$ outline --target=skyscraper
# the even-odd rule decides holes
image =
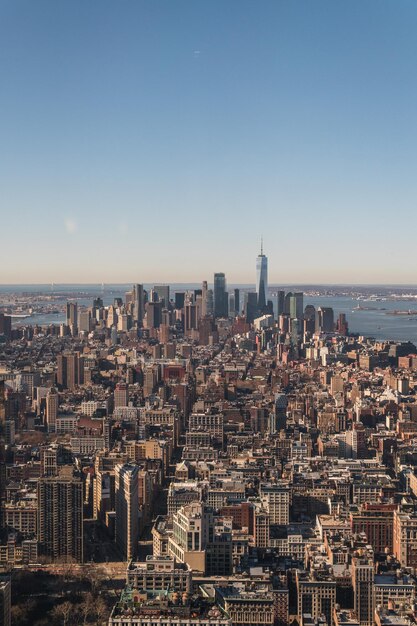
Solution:
[[[59,398],[58,394],[55,388],[51,388],[47,394],[46,399],[46,420],[45,420],[48,432],[55,432],[56,423],[56,419],[58,414]]]
[[[244,309],[245,317],[247,322],[252,323],[256,317],[258,305],[258,298],[256,292],[248,292],[244,294]]]
[[[78,311],[77,303],[67,302],[66,309],[66,323],[70,328],[73,335],[77,334]]]
[[[236,313],[235,302],[235,297],[233,292],[228,295],[229,301],[229,314],[230,316],[234,316],[238,313]]]
[[[90,310],[86,310],[84,311],[80,311],[78,315],[78,327],[79,331],[86,332],[90,332],[92,327],[91,311]]]
[[[170,298],[170,289],[169,285],[155,285],[154,288],[154,292],[156,292],[158,296],[160,302],[162,302],[163,307],[166,308],[169,306]]]
[[[191,333],[189,332],[198,328],[198,308],[196,304],[192,303],[186,303],[184,307],[184,333],[186,334]]]
[[[72,468],[61,469],[61,473],[58,477],[39,478],[37,488],[37,524],[40,553],[53,559],[61,558],[68,559],[73,559],[79,562],[83,562],[83,485],[82,480],[73,476]]]
[[[226,278],[224,273],[214,273],[214,314],[216,318],[228,317],[228,294],[226,288]]]
[[[330,307],[319,307],[316,312],[315,325],[315,332],[318,333],[318,332],[331,333],[334,331],[334,310]]]
[[[67,372],[67,379],[66,383],[68,389],[73,389],[78,386],[83,384],[84,380],[83,379],[84,359],[81,356],[79,352],[69,353],[66,356],[67,366],[66,364]]]
[[[185,292],[175,292],[175,309],[177,309],[178,310],[183,308],[184,307],[185,297]]]
[[[148,302],[146,306],[146,324],[147,328],[159,328],[161,323],[162,313],[162,302]]]
[[[202,286],[202,299],[201,314],[203,317],[207,315],[207,298],[208,286],[207,281],[203,281]]]
[[[277,319],[278,319],[280,315],[284,314],[285,304],[285,293],[282,289],[277,292]]]
[[[142,284],[133,284],[133,318],[139,328],[140,326],[141,328],[144,315],[144,292]]]
[[[237,288],[234,289],[234,290],[235,310],[237,315],[240,315],[241,313],[240,302],[240,290]]]
[[[207,290],[206,303],[206,315],[211,315],[211,317],[214,313],[214,296],[212,288]]]
[[[290,314],[290,304],[293,293],[291,292],[287,292],[284,297],[284,310],[283,312],[284,314],[289,316]]]
[[[266,309],[267,303],[268,279],[268,261],[267,257],[263,253],[263,244],[261,239],[261,251],[257,258],[256,267],[256,289],[258,301],[258,307],[260,312],[262,312]]]
[[[68,352],[57,355],[57,383],[60,389],[73,389],[77,386],[83,384],[84,380],[84,361],[79,352],[72,353]]]
[[[361,553],[356,553],[352,560],[352,576],[354,595],[354,608],[356,616],[361,626],[371,626],[374,622],[375,599],[374,596],[374,565],[373,552],[369,545],[365,550],[361,550]]]
[[[300,321],[300,323],[303,318],[303,312],[304,314],[303,305],[303,292],[295,292],[290,295],[290,309],[289,313],[291,319],[296,319]]]
[[[337,331],[340,335],[347,336],[348,334],[348,324],[346,319],[346,315],[344,313],[340,313],[338,318],[337,325]]]
[[[125,464],[120,464],[115,467],[115,500],[116,520],[115,537],[117,545],[124,557],[129,560],[137,555],[137,544],[139,537],[139,508],[138,481],[139,467],[135,465]]]

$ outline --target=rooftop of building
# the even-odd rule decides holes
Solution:
[[[410,619],[405,615],[399,614],[398,612],[384,609],[380,610],[376,609],[376,623],[382,626],[410,626]]]
[[[343,610],[335,610],[335,624],[338,626],[359,626],[360,623],[356,615],[353,611],[349,610],[341,609]]]
[[[228,585],[216,587],[216,594],[220,597],[225,599],[229,602],[247,602],[254,601],[258,602],[272,603],[274,600],[268,584],[256,583],[249,584],[242,582],[234,582]]]
[[[190,596],[187,592],[182,593],[165,591],[159,592],[140,592],[128,586],[126,586],[119,600],[114,607],[111,616],[113,617],[126,617],[127,619],[136,617],[149,618],[165,617],[174,620],[186,620],[192,617],[197,618],[214,619],[218,620],[223,618],[220,608],[213,602],[199,595]],[[226,616],[224,619],[225,623],[230,622]]]
[[[168,571],[175,571],[190,572],[191,570],[187,564],[178,562],[173,558],[169,556],[159,556],[147,555],[145,562],[132,561],[128,562],[127,571],[139,571],[137,570],[155,571],[161,569]]]

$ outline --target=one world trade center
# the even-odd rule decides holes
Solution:
[[[256,269],[256,287],[258,303],[258,308],[260,313],[262,313],[266,310],[267,304],[268,280],[268,261],[267,257],[263,253],[263,242],[261,239],[261,253],[257,256]]]

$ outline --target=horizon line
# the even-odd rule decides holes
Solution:
[[[159,286],[182,285],[194,285],[202,283],[204,281],[190,281],[182,282],[168,281],[148,280],[141,283],[137,281],[117,282],[54,282],[47,282],[37,283],[33,282],[19,283],[0,283],[0,287],[22,287],[29,286],[33,287],[37,286],[41,287],[62,286],[124,286],[138,284]],[[408,287],[417,288],[417,283],[400,283],[392,282],[388,283],[368,282],[359,283],[351,282],[345,282],[341,283],[333,282],[319,282],[315,283],[309,282],[287,282],[283,283],[273,282],[268,285],[268,289],[272,287],[289,286],[320,287]],[[245,287],[253,285],[256,289],[254,282],[230,282],[229,285],[243,286]]]

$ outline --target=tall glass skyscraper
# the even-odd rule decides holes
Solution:
[[[143,325],[144,309],[144,290],[142,284],[133,284],[133,304],[134,302],[133,313],[134,320],[137,323],[138,327]]]
[[[228,317],[228,295],[226,289],[226,278],[224,273],[214,273],[214,314],[215,318]]]
[[[267,257],[263,253],[263,244],[261,239],[261,251],[257,258],[256,267],[257,278],[256,281],[256,287],[258,302],[258,308],[261,313],[266,309],[267,303],[268,281],[268,261]]]

